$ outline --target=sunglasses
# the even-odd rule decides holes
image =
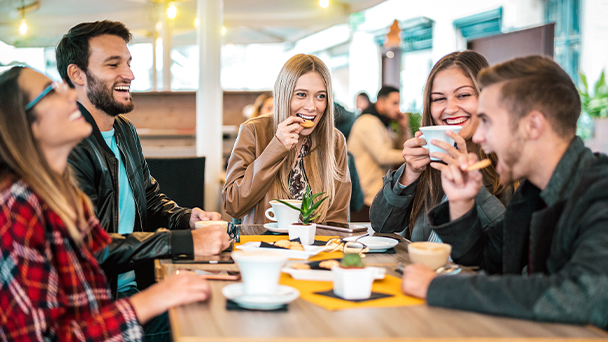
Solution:
[[[332,238],[327,241],[327,243],[325,248],[325,252],[341,251],[345,253],[356,253],[361,255],[365,253],[369,252],[369,247],[364,244],[360,242],[354,241],[345,241],[338,238]]]
[[[67,93],[68,89],[69,88],[67,84],[62,82],[53,82],[47,86],[44,90],[25,106],[25,111],[29,111],[30,110],[37,104],[47,95],[52,91],[54,90],[59,93],[63,94]]]

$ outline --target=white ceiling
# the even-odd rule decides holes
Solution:
[[[158,2],[164,0],[39,0],[40,4],[39,8],[24,15],[30,28],[26,36],[21,36],[18,31],[21,17],[17,8],[34,2],[36,0],[0,0],[0,40],[10,45],[34,47],[54,46],[71,27],[81,22],[107,19],[123,22],[134,34],[135,42],[151,42],[161,11]],[[294,42],[311,34],[337,24],[347,22],[350,14],[364,10],[380,3],[385,0],[330,0],[330,6],[325,9],[320,8],[317,0],[224,0],[224,25],[227,30],[222,42],[236,44]],[[174,20],[174,44],[194,44],[196,40],[194,21],[196,14],[196,0],[177,0],[178,15]]]

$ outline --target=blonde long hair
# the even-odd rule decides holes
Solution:
[[[319,217],[317,221],[324,222],[329,209],[334,202],[336,189],[334,180],[340,181],[345,179],[345,170],[338,169],[335,153],[336,138],[334,130],[334,110],[331,77],[328,68],[318,57],[312,55],[298,54],[289,59],[282,68],[275,83],[273,96],[275,101],[274,114],[274,131],[276,132],[278,125],[289,117],[291,112],[291,102],[296,83],[300,76],[310,72],[317,72],[323,80],[327,91],[327,104],[324,114],[310,136],[311,146],[309,157],[310,163],[309,169],[316,172],[307,176],[312,192],[324,192],[328,199],[324,201],[318,209]],[[291,149],[286,161],[281,167],[272,187],[279,198],[290,198],[289,185],[289,175],[298,151]]]
[[[431,105],[431,96],[434,79],[440,71],[453,67],[457,67],[466,75],[471,79],[479,95],[480,89],[477,80],[478,73],[489,65],[484,56],[472,50],[466,50],[461,52],[453,52],[443,57],[435,64],[430,73],[427,80],[424,91],[422,121],[421,126],[431,126],[436,125],[432,118],[430,109]],[[440,172],[428,166],[420,176],[416,190],[411,214],[409,224],[409,232],[410,236],[417,218],[422,210],[426,213],[441,201],[443,194]],[[481,160],[488,158],[492,161],[492,165],[481,170],[485,181],[491,182],[492,186],[492,194],[498,196],[504,191],[506,187],[500,184],[498,175],[495,168],[497,161],[495,154],[486,155],[480,146],[475,144],[475,148],[472,152],[476,153],[480,161]],[[471,139],[468,139],[466,145],[471,146]]]
[[[0,75],[0,185],[4,186],[7,182],[11,182],[22,179],[63,222],[72,238],[77,244],[81,244],[83,239],[78,226],[83,227],[87,224],[84,211],[86,207],[89,213],[93,213],[92,204],[88,198],[75,184],[69,168],[61,175],[51,169],[32,133],[31,125],[36,119],[35,108],[26,113],[25,107],[30,96],[21,89],[18,84],[18,79],[24,67],[14,67]]]

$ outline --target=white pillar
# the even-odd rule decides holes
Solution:
[[[163,86],[162,90],[167,91],[171,91],[171,60],[172,38],[172,21],[166,16],[166,11],[162,11],[162,33],[163,61]]]
[[[223,167],[222,156],[223,95],[220,80],[221,58],[221,28],[223,24],[223,0],[197,0],[197,14],[199,21],[197,36],[197,40],[199,47],[200,60],[199,77],[199,88],[196,95],[196,156],[206,156],[205,175],[205,211],[219,211],[220,178]]]

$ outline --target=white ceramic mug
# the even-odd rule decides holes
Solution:
[[[277,222],[278,228],[287,228],[290,224],[294,223],[299,222],[300,212],[296,210],[291,208],[284,204],[275,200],[269,202],[272,207],[266,210],[265,215],[269,220]],[[298,208],[301,208],[301,200],[286,199],[285,202],[289,203]],[[274,216],[269,216],[271,212]]]
[[[308,225],[298,224],[290,224],[288,228],[289,238],[291,240],[298,238],[300,238],[302,245],[311,245],[314,243],[316,230],[316,223],[309,223]]]
[[[408,245],[408,254],[412,263],[420,263],[425,265],[434,270],[446,264],[451,252],[451,247],[449,244],[432,242],[413,242]]]
[[[246,294],[259,295],[274,295],[278,289],[278,285],[281,269],[289,259],[280,253],[272,252],[252,252],[234,251],[231,255],[237,264],[242,278]]]
[[[453,146],[455,142],[444,132],[451,131],[457,133],[461,130],[462,126],[452,125],[441,125],[437,126],[428,126],[420,127],[419,130],[424,134],[418,138],[424,138],[428,144],[422,146],[425,148],[429,149],[429,154],[440,152],[447,153],[446,151],[437,146],[433,145],[430,143],[433,139],[442,141],[447,143]],[[431,157],[431,161],[439,161],[438,158]]]

